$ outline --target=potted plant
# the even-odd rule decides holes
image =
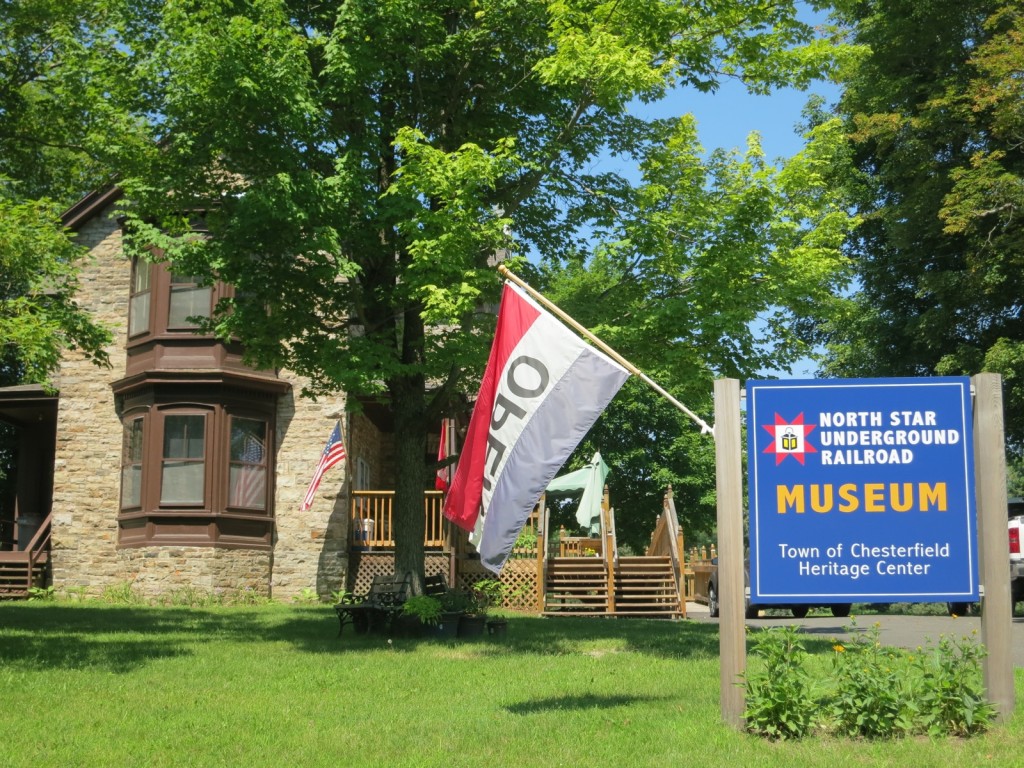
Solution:
[[[486,608],[482,603],[480,597],[475,590],[468,591],[459,591],[458,596],[454,598],[462,611],[458,621],[458,637],[477,637],[483,634],[486,621]]]
[[[419,622],[413,626],[422,629],[426,627],[435,628],[441,623],[442,613],[442,602],[436,598],[425,595],[415,595],[410,597],[403,603],[401,614],[403,618]],[[407,622],[406,629],[413,629]]]
[[[493,635],[500,635],[505,634],[507,627],[507,621],[504,617],[488,618],[490,608],[495,605],[500,605],[509,590],[505,584],[495,578],[488,578],[478,581],[474,586],[474,592],[477,594],[481,613],[484,617],[488,634]]]

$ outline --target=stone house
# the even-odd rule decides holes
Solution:
[[[77,301],[112,332],[109,369],[101,369],[73,352],[67,353],[55,378],[56,393],[35,386],[0,389],[0,419],[16,426],[18,437],[16,496],[1,506],[0,555],[9,560],[48,532],[48,569],[55,590],[98,594],[128,585],[145,597],[186,589],[215,593],[251,592],[283,600],[315,590],[321,597],[343,586],[347,569],[351,488],[377,488],[390,475],[388,434],[372,413],[347,417],[345,395],[313,402],[300,398],[303,380],[285,370],[257,371],[243,364],[239,345],[196,334],[187,318],[209,313],[217,300],[231,292],[230,286],[199,286],[191,277],[173,274],[163,264],[135,263],[123,254],[121,229],[113,211],[122,193],[115,188],[88,196],[65,213],[64,221],[92,256],[82,271]],[[325,475],[312,507],[302,512],[300,504],[329,434],[340,418],[345,429],[348,458]]]

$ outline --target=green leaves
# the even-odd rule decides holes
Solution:
[[[773,739],[803,738],[816,730],[847,738],[890,739],[913,735],[968,737],[984,732],[994,719],[995,709],[985,698],[980,664],[987,651],[972,637],[940,636],[939,641],[913,652],[881,645],[878,625],[860,631],[855,619],[847,630],[853,639],[847,643],[834,642],[831,671],[819,679],[808,671],[808,659],[798,627],[770,628],[755,633],[750,654],[755,663],[745,676],[747,707],[744,717],[749,731]]]
[[[74,302],[79,267],[85,251],[73,245],[60,223],[56,205],[46,202],[20,202],[11,198],[4,187],[0,187],[0,340],[3,346],[0,355],[6,360],[15,360],[23,382],[47,384],[66,350],[77,350],[88,359],[103,365],[109,363],[105,346],[110,342],[110,334],[85,316]]]
[[[997,346],[1023,338],[1016,276],[1021,273],[1024,236],[1020,215],[1024,200],[1024,162],[1019,149],[1024,120],[1019,73],[1024,65],[1024,21],[1017,4],[995,0],[988,2],[932,5],[914,4],[852,3],[839,6],[858,52],[844,67],[845,85],[837,110],[850,137],[850,155],[836,164],[834,183],[847,186],[863,223],[848,248],[859,286],[849,307],[823,330],[830,345],[828,372],[833,375],[963,375],[991,369],[1011,378],[1021,378],[1020,367],[987,368],[988,360],[1010,362],[1004,355],[989,355]],[[1008,424],[1009,449],[1018,455],[1024,442],[1024,426],[1019,420]],[[1022,410],[1014,392],[1008,396],[1008,415]]]

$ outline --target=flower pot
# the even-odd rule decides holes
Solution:
[[[461,638],[478,637],[483,635],[486,620],[484,616],[474,615],[464,615],[459,618],[457,636]]]
[[[493,636],[504,636],[507,631],[507,619],[494,619],[487,622],[486,626],[487,626],[488,635]]]
[[[454,612],[443,612],[439,623],[430,628],[430,634],[434,637],[440,639],[455,639],[457,636],[460,622],[461,614]]]

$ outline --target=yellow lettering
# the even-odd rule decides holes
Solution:
[[[884,495],[884,484],[876,483],[874,484],[866,484],[864,487],[864,500],[866,512],[884,512],[885,508],[883,503]]]
[[[857,486],[851,483],[840,485],[839,492],[839,496],[843,499],[845,503],[841,504],[839,508],[840,512],[848,513],[856,511],[859,507],[859,500],[856,494]]]
[[[800,485],[793,486],[792,489],[779,485],[777,488],[777,510],[778,514],[785,514],[791,507],[797,514],[803,514],[805,511],[804,486]]]
[[[919,483],[920,511],[924,512],[930,511],[933,505],[937,508],[937,511],[944,512],[948,510],[946,490],[946,482],[941,482],[932,486],[926,483]]]
[[[813,484],[811,487],[811,506],[812,510],[818,513],[826,513],[831,511],[834,502],[833,495],[833,486]]]
[[[909,512],[913,505],[913,487],[911,483],[903,483],[902,485],[897,483],[890,484],[890,504],[893,510],[899,512]],[[903,490],[903,496],[899,495],[901,486]]]

